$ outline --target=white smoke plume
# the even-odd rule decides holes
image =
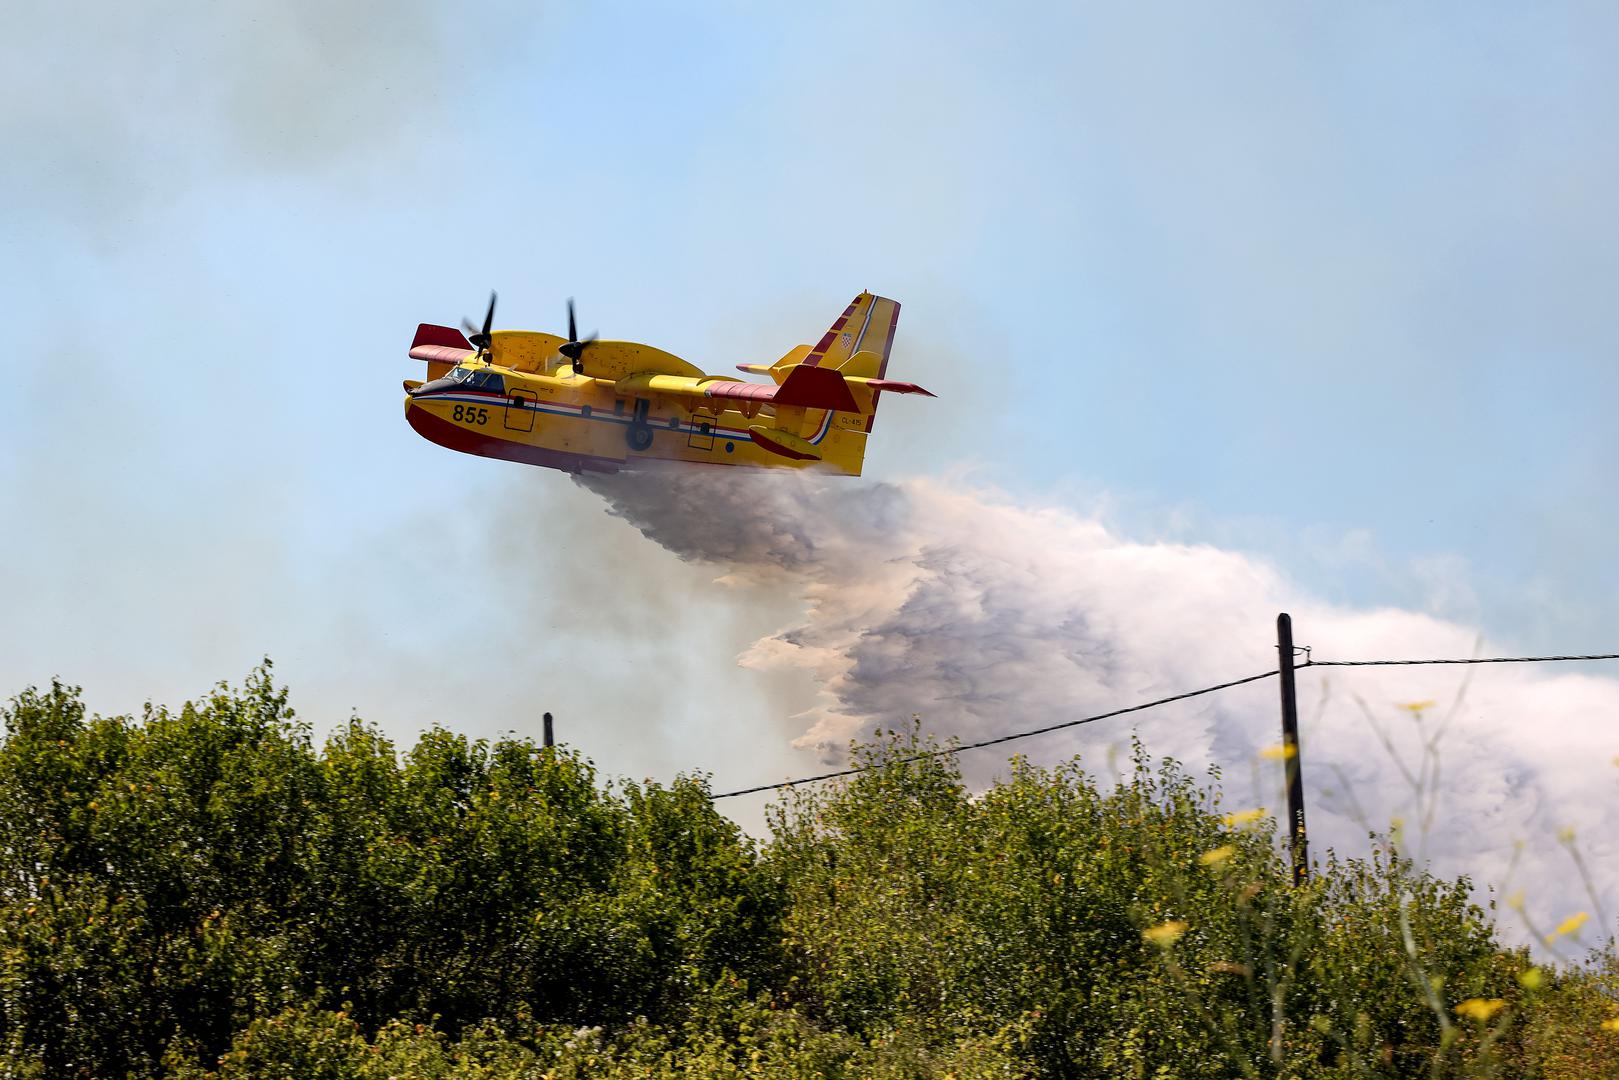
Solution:
[[[1469,657],[1486,647],[1475,630],[1423,614],[1396,610],[1354,611],[1316,601],[1259,558],[1211,547],[1127,540],[1097,522],[1061,509],[1022,507],[994,494],[934,481],[881,483],[725,472],[646,473],[584,479],[617,515],[684,560],[710,565],[744,600],[751,589],[790,590],[804,604],[802,620],[754,643],[738,660],[747,668],[806,668],[819,686],[817,699],[796,717],[797,745],[839,762],[849,741],[920,714],[925,730],[967,741],[1053,724],[1275,668],[1274,616],[1291,612],[1298,642],[1320,659]],[[1366,854],[1368,827],[1385,833],[1400,818],[1408,847],[1445,875],[1468,874],[1481,889],[1526,889],[1529,914],[1543,930],[1578,909],[1611,914],[1619,887],[1614,837],[1619,834],[1619,684],[1594,665],[1307,669],[1299,674],[1303,754],[1313,853]],[[1222,770],[1228,801],[1280,805],[1280,766],[1260,753],[1279,741],[1276,683],[1266,680],[1157,710],[962,755],[968,779],[983,782],[1015,751],[1045,763],[1082,752],[1093,770],[1103,771],[1107,753],[1138,731],[1151,753]],[[1569,837],[1596,878],[1596,898],[1582,884]],[[1421,746],[1449,721],[1426,770]],[[1525,933],[1522,919],[1503,919],[1509,932]]]

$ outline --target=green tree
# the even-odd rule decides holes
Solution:
[[[1366,859],[1325,859],[1308,888],[1295,888],[1263,814],[1226,812],[1217,786],[1137,748],[1128,773],[1098,781],[1076,761],[1045,769],[1014,760],[1006,779],[973,793],[949,753],[910,730],[856,748],[852,780],[792,793],[773,811],[771,841],[759,847],[716,810],[703,777],[612,786],[578,755],[516,739],[479,742],[435,727],[402,753],[369,724],[352,719],[317,747],[264,665],[239,689],[224,687],[175,711],[149,707],[138,717],[90,718],[72,686],[23,691],[0,715],[0,1077],[714,1076],[1304,1078],[1542,1076],[1559,1080],[1619,1072],[1614,953],[1544,973],[1497,940],[1490,915],[1470,902],[1468,883],[1428,877],[1380,840]]]

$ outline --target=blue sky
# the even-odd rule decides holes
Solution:
[[[834,6],[593,4],[579,6],[265,3],[166,4],[127,11],[71,2],[20,14],[0,51],[0,265],[13,377],[0,401],[0,510],[7,524],[0,684],[12,689],[62,674],[108,711],[182,698],[271,654],[318,725],[359,710],[404,736],[435,719],[475,733],[532,728],[540,703],[590,724],[577,740],[613,771],[664,773],[685,759],[735,772],[797,768],[775,717],[806,685],[735,669],[738,649],[791,617],[791,595],[736,604],[698,569],[603,521],[598,501],[558,475],[449,454],[419,440],[401,420],[399,380],[419,373],[404,353],[416,321],[454,322],[501,289],[500,325],[556,329],[571,294],[586,325],[724,370],[813,339],[865,287],[904,302],[893,371],[940,394],[886,408],[866,468],[873,477],[967,477],[1021,501],[1101,515],[1128,536],[1209,544],[1270,558],[1312,595],[1365,608],[1400,607],[1454,618],[1513,648],[1610,651],[1619,641],[1619,572],[1615,566],[1619,314],[1618,12],[1603,4]]]

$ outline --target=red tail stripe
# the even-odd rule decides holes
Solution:
[[[806,367],[817,367],[824,358],[824,354],[834,341],[837,333],[846,323],[860,302],[860,297],[856,297],[845,310],[843,314],[823,336],[812,351],[803,362]]]
[[[891,353],[892,345],[897,329],[897,323],[901,305],[894,301],[890,324],[882,352],[882,358],[876,378],[881,379],[885,376]],[[876,409],[881,392],[873,392],[871,413],[868,417],[865,430],[869,433],[873,430]]]

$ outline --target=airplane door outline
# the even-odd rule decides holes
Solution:
[[[687,444],[689,448],[707,451],[712,451],[715,437],[714,432],[719,417],[704,410],[698,410],[692,415]]]
[[[524,389],[513,389],[508,394],[508,403],[505,409],[504,427],[509,430],[528,432],[533,430],[534,414],[537,410],[537,395],[532,391]]]

